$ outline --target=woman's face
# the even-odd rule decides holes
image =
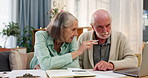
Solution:
[[[71,23],[73,23],[71,27],[70,25],[69,27],[64,29],[63,31],[63,35],[64,41],[65,42],[69,43],[72,42],[72,41],[74,37],[74,36],[78,36],[77,30],[78,26],[78,22],[79,21],[75,20]]]

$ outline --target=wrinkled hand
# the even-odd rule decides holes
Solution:
[[[34,68],[35,70],[40,69],[41,69],[40,65],[38,64],[39,65],[35,65]]]
[[[114,69],[114,65],[111,63],[104,61],[101,60],[100,62],[96,64],[93,70],[97,70],[101,71],[112,70]]]
[[[98,42],[92,42],[97,40],[90,40],[86,41],[83,41],[79,49],[78,48],[79,52],[82,52],[79,54],[83,54],[84,51],[88,49],[91,49],[92,48],[94,44],[98,44]]]
[[[74,59],[80,55],[83,54],[84,51],[88,49],[91,49],[92,48],[94,44],[98,44],[99,43],[95,41],[97,40],[90,40],[86,41],[83,41],[78,50],[77,50],[73,52],[71,52],[72,56],[72,59]]]

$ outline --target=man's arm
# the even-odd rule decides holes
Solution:
[[[116,43],[119,45],[116,45],[117,48],[118,46],[118,50],[114,50],[117,52],[114,54],[114,58],[115,57],[117,58],[114,60],[110,60],[108,61],[114,64],[114,70],[128,68],[137,67],[138,65],[138,61],[136,56],[135,55],[134,51],[132,50],[131,49],[129,44],[125,36],[121,33],[119,34],[118,34]],[[111,47],[115,47],[116,46],[111,46]],[[113,51],[112,53],[114,53]]]

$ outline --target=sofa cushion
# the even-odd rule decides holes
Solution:
[[[27,54],[16,52],[18,51],[12,51],[10,54],[9,58],[10,64],[11,71],[12,70],[21,70],[26,69],[27,63]]]
[[[6,51],[2,52],[1,50],[0,55],[0,72],[5,71],[11,71],[9,61],[9,55],[11,51]]]
[[[11,52],[9,57],[10,65],[11,70],[19,70],[30,69],[30,61],[32,60],[34,53],[35,52],[31,52],[26,54],[18,52],[14,50],[14,51]]]
[[[27,65],[26,69],[30,69],[30,63],[34,55],[34,52],[29,52],[31,53],[27,53],[28,58],[27,59]]]

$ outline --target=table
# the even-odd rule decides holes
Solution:
[[[113,73],[113,71],[93,71],[92,69],[86,69],[89,72],[96,74],[96,77],[76,77],[76,78],[135,78],[135,77],[126,76],[127,75],[117,74],[117,73]],[[46,73],[43,70],[16,70],[16,71],[13,71],[13,73],[12,72],[9,72],[7,73],[8,76],[12,73],[13,76],[14,76],[14,74],[17,75],[18,72],[20,74],[20,73],[24,73],[24,72],[34,72],[35,75],[36,73],[41,75],[44,76],[44,78],[45,78],[45,76],[46,76],[46,78],[50,78],[46,76]],[[3,72],[0,72],[0,78]],[[145,77],[142,77],[142,78],[148,78],[148,76]],[[61,70],[61,69],[60,69]],[[15,72],[15,73],[14,73]],[[32,73],[33,74],[33,73]]]
[[[19,47],[17,48],[0,48],[0,52],[9,51],[13,50],[17,50],[18,52],[26,54],[27,52],[27,48],[23,47]]]

